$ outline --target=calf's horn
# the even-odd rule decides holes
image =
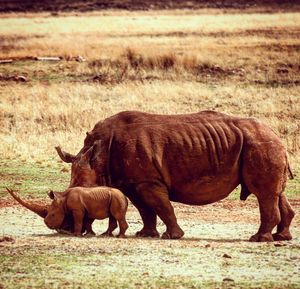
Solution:
[[[47,216],[48,212],[47,206],[45,205],[40,205],[29,202],[28,203],[24,201],[19,197],[17,193],[16,193],[12,190],[8,188],[6,188],[6,189],[12,197],[22,205],[28,209],[34,212],[40,216],[44,218]]]

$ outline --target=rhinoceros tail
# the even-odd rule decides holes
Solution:
[[[241,183],[241,187],[240,200],[241,200],[245,201],[251,193],[243,182]]]
[[[241,182],[240,183],[241,187],[240,200],[245,201],[246,201],[249,196],[251,193],[248,188],[246,184],[245,185],[244,177],[244,173],[243,175],[244,169],[244,149],[245,151],[244,145],[241,152],[241,156],[240,169],[240,178]]]
[[[288,161],[288,171],[290,179],[294,179],[294,176],[289,163]]]

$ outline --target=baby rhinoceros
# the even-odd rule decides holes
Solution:
[[[48,209],[48,213],[44,220],[46,225],[51,229],[55,229],[59,228],[63,222],[66,215],[70,213],[73,217],[74,225],[74,235],[78,236],[82,234],[82,228],[85,226],[87,233],[95,234],[92,230],[92,224],[95,219],[104,219],[109,217],[109,225],[107,231],[101,235],[105,235],[112,236],[112,232],[117,228],[117,222],[118,222],[120,230],[118,237],[125,237],[125,233],[128,227],[125,217],[128,205],[127,197],[119,190],[114,188],[101,186],[88,188],[84,187],[76,187],[68,189],[64,192],[49,192],[49,196],[53,201]]]

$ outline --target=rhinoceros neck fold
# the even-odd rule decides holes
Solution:
[[[112,186],[112,185],[111,181],[112,183],[110,172],[111,155],[111,149],[114,138],[114,131],[112,131],[110,137],[108,149],[108,155],[106,167],[106,180],[108,184],[108,186]]]

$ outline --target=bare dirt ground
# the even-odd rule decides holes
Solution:
[[[300,216],[296,215],[292,228],[294,240],[287,242],[261,243],[251,243],[246,240],[258,230],[259,218],[256,200],[253,198],[245,202],[234,200],[225,200],[215,204],[199,207],[174,204],[179,223],[186,233],[182,240],[143,239],[134,237],[135,232],[141,228],[142,223],[136,210],[131,205],[127,214],[129,225],[126,239],[109,238],[98,235],[106,229],[107,220],[95,222],[94,228],[98,236],[77,238],[58,234],[48,229],[41,218],[17,205],[3,204],[0,210],[1,235],[0,242],[0,255],[9,258],[4,260],[4,266],[9,266],[11,261],[14,266],[14,279],[8,284],[6,279],[11,274],[3,267],[0,271],[0,283],[4,284],[2,288],[14,288],[18,286],[34,289],[36,284],[42,284],[47,288],[73,288],[82,282],[86,284],[97,284],[104,288],[131,288],[136,287],[147,288],[151,286],[165,288],[208,288],[249,288],[251,283],[251,288],[300,288]],[[297,212],[300,207],[300,200],[290,200]],[[32,268],[27,272],[23,267],[23,261]],[[159,221],[159,232],[164,232],[164,225]],[[35,282],[27,282],[33,278],[34,273]],[[16,264],[16,257],[20,259]],[[53,273],[48,276],[46,272]],[[42,260],[39,264],[36,260]]]

